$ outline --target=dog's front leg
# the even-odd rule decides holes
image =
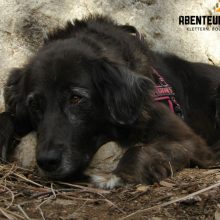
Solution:
[[[152,184],[160,181],[172,175],[178,171],[186,167],[191,167],[196,165],[202,167],[206,165],[212,157],[212,153],[208,149],[205,144],[201,139],[191,139],[179,141],[173,141],[162,138],[148,144],[141,144],[137,146],[132,147],[128,149],[120,160],[117,167],[114,172],[106,177],[100,176],[94,176],[93,181],[96,185],[102,188],[113,188],[120,185],[124,182],[125,183],[139,183]]]
[[[160,142],[153,143],[148,145],[136,146],[129,149],[122,158],[119,163],[117,168],[114,173],[119,177],[126,182],[137,183],[141,183],[152,184],[161,180],[171,175],[177,171],[185,167],[189,166],[190,162],[187,150],[181,144],[174,142],[162,141],[164,142],[158,141]]]
[[[92,176],[92,180],[98,187],[103,188],[108,188],[110,189],[120,185],[123,183],[141,183],[152,184],[161,180],[169,176],[178,170],[188,166],[190,162],[187,150],[181,144],[173,142],[163,141],[159,141],[149,144],[144,144],[132,147],[128,149],[120,160],[116,169],[111,174],[105,175],[96,176]]]
[[[4,162],[7,160],[7,156],[9,152],[13,146],[15,142],[14,135],[15,131],[12,117],[10,113],[8,112],[2,112],[4,113],[0,113],[0,162]]]
[[[152,184],[172,175],[176,172],[186,167],[191,167],[196,165],[202,167],[207,165],[212,157],[212,153],[207,149],[205,144],[202,140],[194,140],[196,139],[189,140],[179,141],[181,142],[167,140],[165,139],[161,139],[147,145],[138,146],[130,148],[124,155],[121,159],[116,170],[113,172],[116,176],[121,178],[125,182],[137,183],[141,183]],[[201,155],[201,152],[205,154],[206,155]]]

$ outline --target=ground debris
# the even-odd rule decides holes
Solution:
[[[77,183],[51,182],[37,176],[35,171],[21,168],[14,164],[0,165],[0,220],[11,219],[45,219],[49,220],[56,219],[152,219],[156,220],[165,219],[212,219],[219,220],[220,212],[220,183],[219,179],[220,169],[211,169],[207,170],[197,169],[186,169],[173,177],[151,186],[141,184],[135,185],[128,185],[109,191],[95,188],[90,183]]]

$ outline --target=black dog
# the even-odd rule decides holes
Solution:
[[[102,16],[91,16],[86,19],[67,24],[65,28],[59,29],[50,35],[38,52],[23,68],[12,70],[5,88],[5,95],[6,111],[0,115],[0,157],[6,160],[8,154],[14,145],[14,136],[22,136],[33,130],[37,131],[38,143],[36,155],[38,166],[48,178],[61,179],[79,176],[88,165],[98,148],[103,144],[111,140],[118,142],[121,146],[127,149],[112,177],[117,180],[112,184],[112,179],[106,180],[102,187],[113,187],[118,184],[119,179],[129,182],[144,183],[154,183],[185,167],[198,166],[203,167],[208,165],[212,160],[212,151],[206,145],[213,146],[213,151],[218,152],[220,109],[220,93],[218,89],[220,82],[220,68],[200,63],[191,63],[180,59],[174,56],[169,56],[153,53],[144,41],[134,36],[135,27],[118,25],[110,19]],[[177,116],[164,104],[154,100],[155,77],[152,71],[156,69],[175,92],[175,98],[181,106],[185,122]]]

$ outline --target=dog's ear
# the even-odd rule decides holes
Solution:
[[[13,69],[10,73],[6,84],[4,90],[5,108],[7,112],[10,112],[13,117],[17,132],[18,133],[22,135],[28,132],[29,132],[31,126],[30,123],[28,109],[27,111],[25,96],[26,98],[25,91],[25,86],[24,82],[25,74],[25,70],[24,70],[20,68],[15,68],[17,69]]]
[[[100,68],[96,70],[94,82],[104,100],[111,117],[115,123],[123,125],[128,125],[134,123],[138,118],[143,109],[144,103],[147,98],[151,99],[151,93],[154,88],[154,83],[148,78],[137,74],[133,72],[127,68],[121,65],[115,65],[111,63],[105,62],[101,62],[99,65]]]

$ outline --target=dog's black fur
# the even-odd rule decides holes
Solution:
[[[220,68],[200,63],[193,63],[185,61],[175,56],[158,54],[150,51],[146,43],[130,33],[135,31],[134,27],[118,25],[109,18],[100,16],[91,16],[83,20],[67,24],[65,28],[59,29],[50,35],[38,52],[23,68],[12,70],[5,88],[5,94],[6,112],[0,115],[0,152],[2,157],[5,161],[12,145],[14,136],[22,136],[33,130],[37,131],[38,142],[36,156],[38,165],[47,177],[58,179],[78,176],[85,169],[100,146],[110,140],[116,141],[127,150],[113,173],[125,181],[134,182],[154,183],[170,175],[171,169],[173,172],[195,165],[203,167],[210,163],[213,157],[212,149],[219,153],[218,143],[220,136],[220,92],[217,88],[220,84]],[[172,113],[164,104],[154,101],[152,96],[155,84],[152,72],[152,67],[156,68],[165,79],[173,88],[176,94],[176,98],[183,110],[185,122]]]

